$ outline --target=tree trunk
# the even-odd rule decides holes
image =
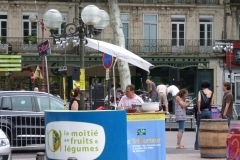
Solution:
[[[117,45],[125,48],[125,39],[122,28],[122,24],[120,18],[120,11],[118,5],[118,0],[108,0],[110,20],[110,24],[113,30],[113,34],[114,40],[116,44]],[[128,63],[119,59],[118,60],[118,68],[120,79],[121,88],[124,92],[127,85],[131,84],[131,78],[130,71]]]

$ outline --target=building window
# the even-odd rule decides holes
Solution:
[[[125,39],[125,46],[128,50],[128,46],[129,32],[129,14],[120,14],[120,16],[123,28],[123,32]]]
[[[143,18],[143,22],[144,24],[143,28],[144,36],[144,52],[156,52],[157,50],[157,45],[158,25],[158,15],[154,14],[145,14]]]
[[[183,15],[173,15],[171,16],[172,32],[172,46],[184,46],[185,44],[185,16]]]
[[[0,13],[0,31],[1,43],[6,43],[7,33],[7,13]]]
[[[216,1],[214,0],[197,0],[197,4],[216,4]]]
[[[37,36],[35,37],[39,36],[37,34],[37,24],[36,22],[32,23],[30,22],[28,18],[29,18],[29,16],[33,13],[26,13],[28,14],[23,14],[23,37],[25,45],[27,43],[29,43],[28,37],[31,36]],[[36,13],[35,15],[37,15]]]
[[[62,22],[61,26],[54,31],[55,36],[56,35],[58,35],[62,34],[65,26],[68,22],[68,19],[67,14],[62,14]]]
[[[199,17],[200,31],[200,36],[199,34],[200,40],[200,46],[212,46],[213,44],[213,16],[201,16]]]

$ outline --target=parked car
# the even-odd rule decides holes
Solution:
[[[64,110],[64,103],[62,99],[47,93],[42,92],[26,91],[0,91],[0,127],[5,133],[8,137],[13,150],[20,149],[30,149],[34,148],[39,149],[44,148],[45,140],[44,115],[45,110]]]
[[[11,149],[9,141],[7,137],[4,132],[0,129],[0,160],[11,160]]]

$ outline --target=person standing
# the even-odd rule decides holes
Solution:
[[[115,96],[114,91],[114,85],[112,83],[110,91],[110,98]]]
[[[186,119],[186,108],[192,103],[194,99],[192,100],[188,100],[186,103],[184,100],[188,95],[188,91],[186,89],[182,89],[176,94],[175,103],[175,113],[176,121],[178,122],[179,128],[177,136],[177,145],[176,149],[185,149],[185,146],[181,145],[181,140],[183,135],[184,129],[186,127],[184,127]]]
[[[212,119],[212,117],[211,106],[212,106],[214,102],[213,101],[213,93],[210,89],[209,91],[210,84],[209,81],[205,80],[201,83],[202,91],[201,89],[198,93],[197,111],[197,125],[196,138],[194,146],[195,150],[197,150],[199,149],[198,136],[200,124],[201,119]],[[208,99],[208,103],[202,103],[204,97]]]
[[[80,98],[81,92],[79,87],[75,87],[71,93],[71,95],[70,93],[71,97],[73,97],[70,102],[69,105],[69,110],[80,110]]]
[[[120,99],[118,98],[120,98],[118,94],[118,91],[121,91],[121,85],[119,83],[118,85],[115,92],[116,92],[116,98]]]
[[[170,93],[172,94],[172,111],[174,115],[175,113],[175,97],[179,91],[179,90],[175,85],[171,85],[171,86],[166,85],[167,87],[167,94]]]
[[[233,96],[231,92],[230,93],[231,87],[231,86],[229,82],[224,82],[226,83],[223,83],[222,89],[224,93],[222,101],[222,105],[221,114],[220,113],[221,117],[221,118],[229,120],[228,121],[228,127],[230,124],[230,122],[233,117]]]
[[[35,87],[34,90],[35,92],[39,92],[39,91],[38,87]]]
[[[167,94],[168,93],[167,90],[166,84],[165,86],[162,82],[161,84],[157,86],[157,90],[159,102],[159,106],[162,106],[163,103],[165,106],[166,113],[169,114],[168,105]]]
[[[135,94],[135,86],[131,84],[132,85],[128,85],[126,88],[125,94],[121,99],[118,105],[117,109],[122,109],[122,107],[132,107],[132,105],[139,105],[143,103],[144,103],[142,99],[142,98]]]
[[[153,82],[148,79],[146,80],[146,84],[150,85],[149,86],[149,90],[148,93],[150,96],[152,102],[157,102],[158,95],[156,90],[156,86],[154,82]]]

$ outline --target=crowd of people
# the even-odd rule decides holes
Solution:
[[[212,119],[212,113],[211,108],[214,103],[214,98],[213,100],[214,93],[209,89],[210,85],[209,81],[205,80],[200,84],[202,89],[198,91],[197,97],[192,99],[188,99],[188,90],[184,88],[179,90],[175,85],[165,85],[161,83],[157,86],[151,80],[147,79],[145,83],[149,85],[148,95],[152,100],[152,102],[159,102],[159,106],[161,105],[165,105],[167,115],[168,113],[168,103],[167,96],[169,93],[172,94],[173,100],[172,106],[172,110],[175,115],[176,121],[178,124],[177,144],[176,149],[185,149],[185,146],[181,144],[181,140],[184,132],[186,117],[186,108],[191,105],[192,102],[196,100],[197,107],[195,109],[196,114],[195,118],[197,123],[196,138],[194,145],[194,149],[198,150],[199,148],[198,136],[201,119]],[[124,96],[119,84],[114,94],[113,86],[110,91],[112,97],[116,96],[119,100],[118,104],[117,109],[123,109],[123,107],[130,107],[134,105],[140,105],[144,103],[143,98],[135,94],[135,86],[131,84],[126,86]],[[233,96],[230,91],[231,87],[230,83],[226,82],[222,84],[222,88],[224,95],[222,101],[222,107],[218,118],[227,119],[229,127],[231,121],[233,117]],[[70,101],[69,110],[79,110],[79,106],[80,106],[79,102],[81,93],[80,89],[77,86],[72,93],[72,100]]]
[[[196,110],[196,119],[197,125],[196,138],[195,142],[194,147],[197,151],[199,149],[198,138],[199,128],[201,119],[212,119],[212,113],[211,108],[214,103],[214,98],[213,100],[214,93],[209,89],[210,85],[209,81],[205,80],[201,83],[201,91],[200,89],[196,98],[190,99],[188,97],[188,90],[184,88],[179,90],[175,85],[165,85],[161,83],[157,87],[154,82],[153,82],[148,79],[146,82],[149,85],[149,89],[148,93],[152,100],[153,103],[159,101],[159,105],[165,105],[166,111],[168,114],[168,103],[167,96],[169,93],[172,94],[173,100],[172,106],[172,110],[174,114],[179,127],[177,137],[177,144],[176,149],[185,149],[185,145],[181,145],[181,140],[185,129],[186,113],[186,108],[188,107],[196,100],[197,107]],[[230,91],[231,89],[230,83],[224,82],[222,87],[224,94],[222,101],[222,108],[220,113],[219,118],[226,119],[228,120],[228,126],[233,116],[233,96]],[[140,105],[138,104],[144,103],[142,98],[135,94],[135,89],[134,85],[127,85],[125,95],[121,99],[118,105],[117,109],[121,109],[125,106]]]

